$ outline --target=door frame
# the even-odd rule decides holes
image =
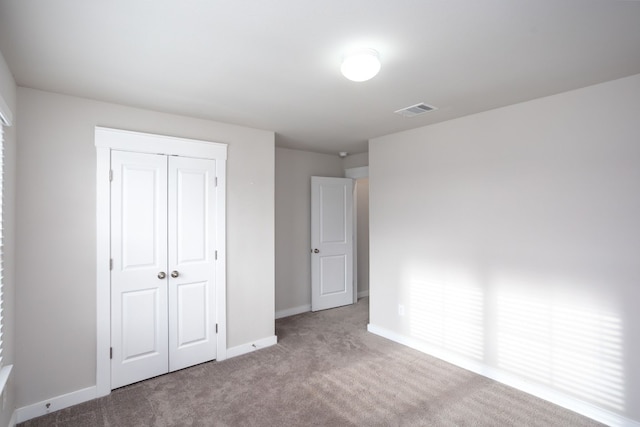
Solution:
[[[111,336],[110,273],[110,159],[112,150],[202,158],[216,160],[216,177],[217,181],[216,202],[216,233],[218,245],[217,249],[216,288],[216,323],[218,324],[216,360],[221,361],[227,358],[226,332],[226,175],[227,144],[158,135],[114,129],[96,126],[95,131],[96,161],[96,292],[96,397],[107,396],[111,391],[111,362],[110,358]]]
[[[354,180],[353,193],[353,237],[354,241],[353,246],[353,275],[354,297],[354,303],[357,303],[358,299],[358,253],[357,248],[358,236],[357,229],[358,231],[357,222],[358,217],[357,206],[357,195],[358,189],[356,180],[364,178],[369,178],[369,167],[367,166],[351,168],[345,169],[345,177],[350,178]]]

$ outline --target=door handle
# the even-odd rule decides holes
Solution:
[[[319,249],[317,249],[317,248],[312,251],[315,253],[319,253],[320,252]]]
[[[170,275],[171,275],[172,278],[176,278],[179,277],[179,272],[175,270],[173,271],[172,271]]]
[[[161,271],[162,272],[159,272],[157,276],[159,280],[160,278],[161,280],[166,278],[166,273]]]

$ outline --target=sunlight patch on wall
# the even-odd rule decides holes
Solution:
[[[514,292],[509,294],[499,294],[497,301],[497,354],[499,367],[542,383],[550,385],[574,395],[616,410],[624,410],[624,391],[622,333],[622,321],[612,313],[605,313],[597,308],[578,307],[568,302],[549,301],[539,295],[528,295]]]
[[[467,283],[435,282],[422,282],[412,281],[410,289],[410,299],[411,303],[409,315],[410,332],[413,337],[475,359],[483,359],[483,296],[480,288]]]

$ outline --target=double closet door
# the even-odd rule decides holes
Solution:
[[[119,387],[216,358],[215,265],[216,160],[116,151],[111,151],[112,180],[111,185],[111,254],[113,263],[111,273],[111,388]]]

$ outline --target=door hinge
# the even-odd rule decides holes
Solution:
[[[110,270],[113,270],[113,259],[110,259],[109,266]]]
[[[215,250],[215,260],[219,259],[218,258],[218,252],[219,251]]]
[[[109,172],[109,181],[113,181],[113,170],[110,169]]]
[[[218,332],[218,325],[216,322],[216,324],[215,331],[217,335]]]
[[[110,347],[110,359],[114,358],[113,357],[113,349],[114,348]]]
[[[218,185],[218,177],[215,177],[215,187],[219,186]]]

